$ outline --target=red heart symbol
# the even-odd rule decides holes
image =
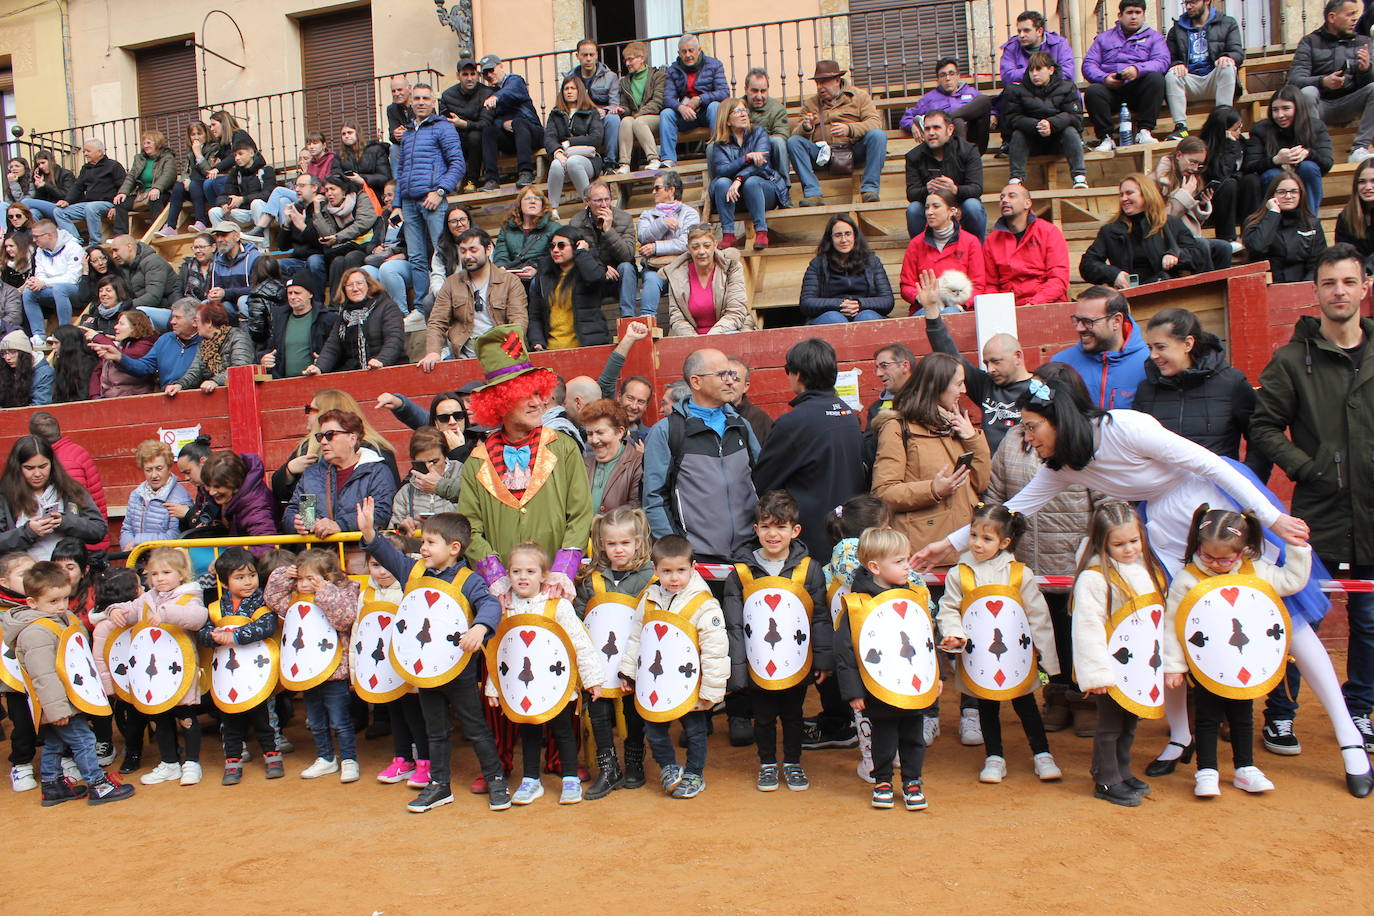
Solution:
[[[1157,608],[1152,610],[1150,616],[1154,626],[1158,627],[1162,618],[1162,611]]]
[[[999,613],[1003,606],[1003,601],[993,601],[989,600],[986,604],[988,610],[995,618]]]
[[[772,610],[775,612],[781,600],[781,595],[776,593],[769,593],[764,598],[764,603]]]
[[[390,615],[381,615],[379,614],[377,618],[380,626],[384,629],[390,626],[391,620]]]
[[[662,623],[654,625],[654,630],[658,639],[662,640],[668,631],[668,627]]]
[[[80,647],[84,647],[84,640],[82,635],[78,634],[74,638],[75,643]]]
[[[519,636],[526,646],[530,646],[536,635],[535,630],[523,630],[519,632]]]
[[[296,609],[300,618],[304,618],[310,609],[310,605],[303,603],[297,605]]]
[[[424,597],[429,607],[432,607],[441,598],[441,592],[426,590],[424,593]]]
[[[908,604],[906,601],[898,601],[892,603],[893,610],[900,616],[904,618],[907,610]]]
[[[1230,587],[1221,589],[1221,595],[1230,605],[1234,606],[1239,596],[1239,589],[1235,587]]]
[[[163,632],[159,629],[155,628],[150,631],[150,638],[155,644],[159,639]]]

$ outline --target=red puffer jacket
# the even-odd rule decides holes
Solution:
[[[987,292],[1013,292],[1016,305],[1053,303],[1067,301],[1070,276],[1068,248],[1063,232],[1050,221],[1038,219],[1031,213],[1026,230],[1019,241],[1000,219],[984,242]]]
[[[108,521],[108,507],[101,477],[89,452],[67,436],[61,436],[52,445],[55,455],[69,475],[87,489],[102,517]],[[108,537],[88,546],[90,551],[109,550],[110,544]]]
[[[909,303],[915,303],[918,284],[922,271],[933,270],[937,277],[949,270],[957,270],[966,274],[972,284],[972,294],[976,296],[985,292],[985,260],[982,245],[976,236],[956,227],[954,235],[941,251],[934,245],[930,229],[912,239],[905,254],[900,275],[901,296]]]

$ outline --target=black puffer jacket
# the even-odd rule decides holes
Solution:
[[[1120,272],[1137,273],[1142,284],[1178,277],[1182,271],[1199,272],[1210,268],[1210,255],[1177,216],[1169,216],[1161,232],[1138,239],[1133,236],[1131,223],[1114,220],[1103,225],[1093,243],[1081,258],[1079,268],[1081,276],[1086,282],[1111,286]],[[1141,246],[1142,259],[1150,265],[1147,270],[1139,271],[1131,269],[1136,260],[1136,244]],[[1167,254],[1173,254],[1179,258],[1177,266],[1168,272],[1162,268],[1162,259]]]
[[[255,285],[247,297],[247,309],[248,313],[247,328],[259,354],[265,352],[266,345],[273,334],[275,313],[286,304],[286,289],[281,280],[269,278]]]
[[[611,337],[601,304],[604,286],[605,266],[590,250],[577,250],[568,281],[572,284],[572,301],[574,332],[579,346],[591,346],[611,343]],[[541,264],[537,276],[540,284],[530,289],[528,337],[531,346],[548,347],[549,309],[547,294],[555,289],[561,278],[561,269],[547,256]]]
[[[1082,130],[1082,108],[1078,89],[1072,81],[1061,79],[1057,68],[1045,86],[1034,85],[1028,73],[1022,81],[1007,87],[1002,94],[1001,107],[1003,120],[1008,128],[1038,138],[1037,125],[1041,119],[1050,121],[1053,134],[1057,135],[1066,129]]]
[[[1167,429],[1224,457],[1238,459],[1241,439],[1247,434],[1256,399],[1254,389],[1241,371],[1229,366],[1219,337],[1205,332],[1196,341],[1192,352],[1193,366],[1173,376],[1163,376],[1153,360],[1146,361],[1146,379],[1138,386],[1133,407],[1154,417]]]
[[[572,146],[589,146],[599,151],[603,146],[604,136],[604,120],[596,109],[580,109],[570,113],[556,107],[550,113],[545,126],[544,137],[546,150],[550,158],[565,141]],[[603,158],[598,153],[589,157],[598,174],[603,170]]]
[[[1252,261],[1268,259],[1274,282],[1300,282],[1314,279],[1317,256],[1328,247],[1321,224],[1314,221],[1307,225],[1303,224],[1300,211],[1277,212],[1267,209],[1258,223],[1247,225],[1243,232],[1243,241]]]

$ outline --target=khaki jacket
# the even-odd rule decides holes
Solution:
[[[426,344],[426,353],[440,353],[446,338],[456,357],[468,343],[472,335],[475,319],[472,288],[464,271],[460,270],[447,277],[436,295],[429,317]],[[518,278],[503,268],[492,265],[484,308],[488,309],[494,325],[517,324],[523,329],[528,326],[527,299],[524,287]]]
[[[738,250],[730,248],[716,251],[716,270],[712,279],[712,290],[716,313],[716,322],[707,333],[716,334],[755,329],[753,313],[749,307],[743,268]],[[690,271],[694,268],[690,253],[683,253],[661,270],[668,288],[670,336],[697,336],[697,330],[688,307]]]
[[[851,124],[851,143],[871,131],[881,129],[881,118],[871,97],[866,91],[853,88],[846,79],[839,94],[823,106],[818,93],[806,98],[803,104],[802,118],[809,112],[821,116],[811,131],[804,130],[800,120],[791,133],[805,137],[813,142],[827,141],[833,144],[835,139],[830,135],[829,126],[833,121]]]

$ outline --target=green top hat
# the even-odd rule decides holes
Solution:
[[[522,327],[512,324],[492,327],[476,339],[475,346],[477,357],[484,373],[485,383],[477,389],[479,391],[537,369],[529,360],[529,352]]]

